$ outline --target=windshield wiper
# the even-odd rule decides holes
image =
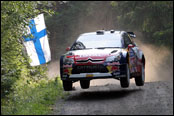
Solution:
[[[98,47],[94,49],[100,49],[113,48],[122,48],[120,47]]]

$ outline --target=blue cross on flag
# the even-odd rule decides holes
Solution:
[[[46,32],[46,28],[44,20],[44,18],[43,14],[38,15],[36,18],[30,20],[29,25],[29,27],[27,27],[28,31],[27,29],[27,34],[31,34],[31,36],[23,36],[24,40],[24,46],[26,47],[27,53],[31,59],[32,60],[30,64],[32,66],[36,66],[41,64],[45,64],[47,62],[51,60],[51,55],[49,46],[48,39]]]

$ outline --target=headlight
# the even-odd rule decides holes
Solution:
[[[69,65],[74,63],[74,59],[70,58],[65,58],[63,62],[65,63],[63,64],[69,64]]]
[[[120,60],[121,59],[121,55],[119,54],[116,55],[107,57],[106,60],[106,62],[114,62],[115,60],[115,62]]]

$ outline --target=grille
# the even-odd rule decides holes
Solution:
[[[102,59],[89,59],[85,60],[78,60],[75,62],[80,63],[86,63],[90,61],[91,62],[102,62],[104,60]]]
[[[101,72],[103,73],[108,72],[107,68],[104,66],[100,64],[96,65],[89,65],[75,66],[72,71],[72,74],[88,73]]]

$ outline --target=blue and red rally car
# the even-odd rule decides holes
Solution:
[[[98,30],[100,31],[94,32],[81,34],[75,42],[74,42],[72,46],[67,48],[67,53],[66,53],[60,57],[60,71],[61,79],[63,82],[63,86],[65,91],[69,91],[73,89],[72,88],[73,82],[80,81],[81,88],[85,89],[89,88],[90,84],[90,80],[94,79],[105,78],[112,78],[120,80],[121,87],[125,88],[129,87],[130,81],[131,78],[135,78],[135,82],[137,86],[143,86],[145,81],[145,57],[143,53],[138,47],[133,40],[134,37],[135,39],[135,34],[133,32],[117,31],[112,30],[110,31]]]

